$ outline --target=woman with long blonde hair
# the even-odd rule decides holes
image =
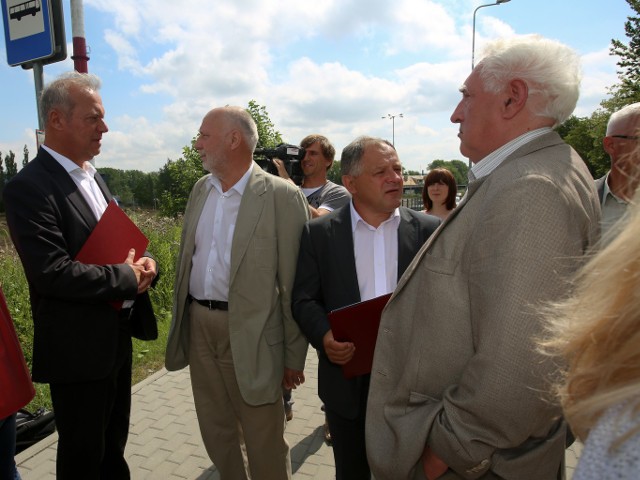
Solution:
[[[572,296],[554,308],[549,319],[549,338],[542,342],[543,349],[558,354],[568,362],[557,390],[566,417],[573,431],[586,444],[574,475],[573,480],[640,479],[640,190],[617,227],[620,233],[586,264],[576,281]]]

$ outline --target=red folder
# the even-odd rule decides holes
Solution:
[[[371,371],[373,358],[380,320],[382,311],[392,294],[386,294],[381,296],[331,311],[328,316],[334,339],[341,342],[352,342],[355,346],[355,352],[353,358],[347,363],[342,366],[344,376],[349,379],[360,375],[369,374]]]
[[[0,420],[11,415],[29,403],[36,393],[30,378],[30,374],[23,355],[10,313],[8,309],[2,289],[0,287],[0,392]]]
[[[74,260],[87,264],[101,265],[120,264],[124,262],[131,248],[135,249],[134,261],[138,260],[146,250],[149,242],[147,238],[121,209],[117,205],[115,201],[111,200],[99,221]],[[123,301],[111,302],[117,310],[121,309]]]

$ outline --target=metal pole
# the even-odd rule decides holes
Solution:
[[[383,116],[380,118],[384,119],[388,118],[392,120],[392,144],[395,148],[395,117],[398,117],[403,118],[403,113],[398,113],[400,114],[390,115],[392,114],[387,114],[387,116]]]
[[[72,29],[73,47],[73,54],[71,58],[74,60],[74,66],[75,70],[81,73],[88,73],[88,60],[84,27],[84,17],[82,0],[70,0],[71,6]]]
[[[498,0],[494,3],[481,5],[476,8],[473,13],[472,41],[472,50],[471,65],[473,70],[474,66],[475,44],[475,35],[476,15],[477,11],[481,8],[497,5],[511,1],[509,0]]]
[[[393,116],[392,119],[392,145],[395,146],[395,116]]]
[[[44,130],[44,120],[42,114],[40,102],[40,98],[43,88],[44,84],[43,77],[43,65],[41,61],[37,61],[32,64],[33,69],[35,89],[37,112],[38,120],[38,124],[39,130]]]

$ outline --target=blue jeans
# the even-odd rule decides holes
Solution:
[[[0,479],[9,479],[20,480],[20,476],[16,467],[14,458],[16,443],[16,415],[14,414],[4,419],[0,420]]]

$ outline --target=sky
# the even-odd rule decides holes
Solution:
[[[473,9],[492,0],[316,0],[311,2],[291,0],[84,0],[84,31],[89,50],[88,70],[103,79],[101,92],[109,131],[103,138],[101,154],[96,159],[96,166],[150,172],[159,170],[170,159],[177,160],[199,128],[203,116],[213,107],[228,105],[247,106],[251,99],[266,108],[273,123],[287,143],[298,144],[307,134],[320,133],[331,139],[339,156],[342,149],[360,134],[392,139],[405,168],[422,172],[435,159],[467,161],[459,152],[458,128],[449,119],[460,98],[459,88],[471,71]],[[475,55],[477,61],[486,40],[534,33],[563,42],[577,51],[582,58],[583,78],[576,116],[589,116],[607,96],[607,87],[617,83],[617,57],[609,55],[612,38],[628,43],[623,24],[633,12],[625,0],[512,0],[476,10]],[[33,71],[8,66],[5,48],[0,49],[0,151],[3,157],[11,149],[21,164],[24,145],[35,155],[37,117]],[[63,0],[68,59],[44,67],[45,84],[61,73],[73,69],[70,1]]]

